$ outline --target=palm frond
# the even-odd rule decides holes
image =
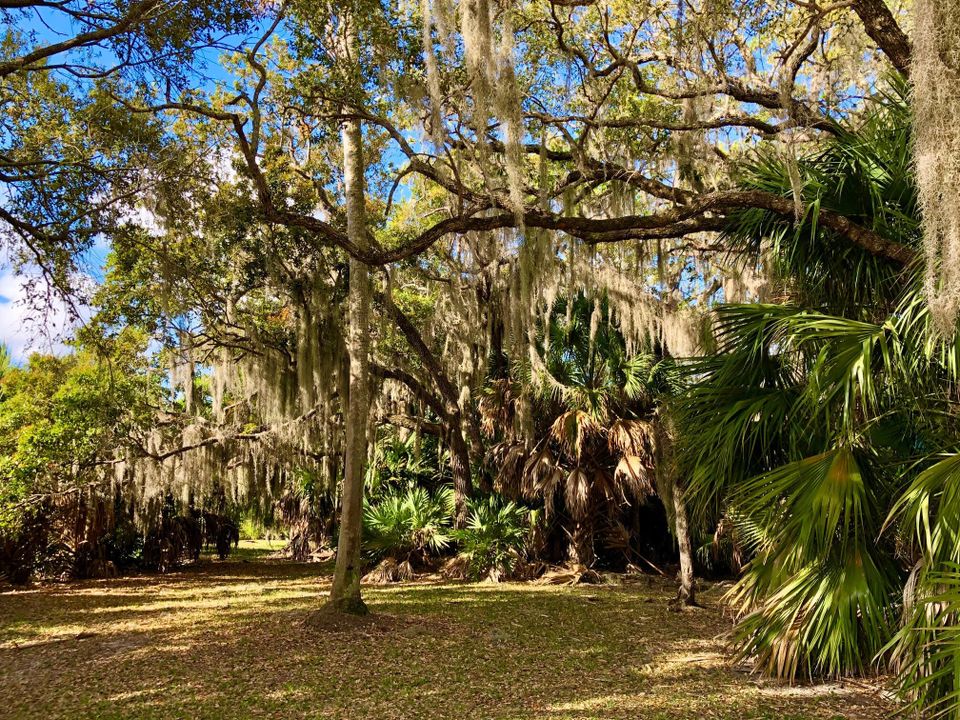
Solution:
[[[793,679],[797,674],[837,676],[852,672],[864,672],[890,636],[889,608],[896,577],[890,558],[877,550],[875,540],[879,530],[871,488],[853,451],[842,446],[750,479],[732,497],[737,510],[754,524],[753,543],[757,555],[729,596],[744,615],[736,631],[741,653],[769,672]]]

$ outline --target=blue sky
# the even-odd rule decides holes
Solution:
[[[15,276],[7,263],[0,274],[0,339],[10,350],[17,363],[25,361],[31,351],[52,352],[63,352],[65,348],[61,341],[64,330],[68,327],[66,311],[62,308],[56,308],[44,318],[38,318],[27,301],[23,285],[23,278]]]

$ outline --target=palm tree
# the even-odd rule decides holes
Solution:
[[[563,297],[556,301],[548,323],[539,329],[538,352],[544,361],[542,371],[534,377],[528,367],[515,367],[514,377],[492,381],[480,405],[486,433],[500,440],[492,447],[493,466],[500,469],[495,483],[501,492],[543,502],[546,519],[557,518],[568,539],[568,560],[582,572],[592,566],[597,558],[597,545],[629,551],[632,534],[626,511],[658,491],[669,500],[673,476],[666,472],[665,449],[667,434],[661,430],[659,400],[676,389],[679,377],[672,363],[649,354],[628,355],[623,335],[609,319],[606,299],[592,300],[581,293],[569,301]],[[683,567],[691,568],[688,536],[678,540],[688,552]],[[692,602],[692,575],[683,594]],[[686,533],[686,521],[676,524]]]
[[[799,162],[806,214],[796,223],[762,211],[746,211],[729,230],[726,239],[759,256],[762,243],[771,245],[766,262],[782,299],[778,304],[729,305],[715,308],[718,352],[690,366],[692,381],[679,407],[679,463],[690,478],[689,491],[695,510],[706,523],[724,517],[753,558],[730,595],[741,615],[735,634],[741,653],[776,675],[847,675],[895,660],[903,672],[903,690],[922,707],[947,709],[956,716],[959,662],[955,643],[960,596],[956,562],[960,561],[960,499],[952,489],[960,466],[954,453],[960,440],[953,420],[960,358],[958,339],[939,336],[930,320],[917,270],[871,254],[817,224],[820,209],[836,210],[892,242],[919,248],[918,214],[909,153],[909,120],[904,83],[894,80],[889,94],[878,98],[857,129],[841,129],[822,151]],[[763,154],[743,177],[743,185],[791,195],[790,171],[775,156]],[[898,614],[905,610],[906,624],[897,632]]]

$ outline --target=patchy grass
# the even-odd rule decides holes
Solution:
[[[270,540],[266,539],[259,539],[255,540],[241,540],[236,548],[232,548],[228,562],[248,562],[265,559],[274,554],[281,552],[286,545],[286,541],[281,539]],[[215,553],[210,549],[204,555],[204,559],[215,559]]]
[[[243,542],[240,555],[222,563],[210,560],[177,574],[87,582],[0,593],[0,718],[240,718],[397,719],[534,718],[544,720],[710,718],[882,718],[890,709],[876,689],[862,684],[785,687],[730,668],[718,636],[728,627],[718,606],[719,587],[704,593],[705,609],[675,614],[666,607],[674,588],[657,580],[602,587],[422,583],[366,589],[366,599],[375,616],[370,622],[320,629],[302,624],[328,589],[330,568],[265,559],[268,548]]]

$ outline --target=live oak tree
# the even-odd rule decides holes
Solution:
[[[862,27],[846,7],[799,4],[782,12],[738,4],[716,9],[681,3],[674,11],[660,6],[536,5],[507,8],[496,3],[470,2],[459,5],[425,3],[419,9],[420,38],[408,32],[401,15],[385,15],[372,5],[352,8],[364,35],[357,63],[364,81],[350,90],[342,81],[335,32],[342,19],[334,10],[310,19],[296,6],[276,8],[276,19],[246,53],[237,55],[238,92],[146,99],[127,108],[203,120],[213,146],[239,157],[240,184],[250,192],[252,219],[269,227],[284,227],[317,248],[345,250],[362,287],[363,268],[399,263],[458,238],[453,247],[461,278],[478,279],[470,289],[489,308],[501,304],[513,355],[530,354],[529,328],[563,277],[570,290],[585,282],[620,290],[620,318],[640,337],[666,338],[677,325],[662,311],[635,300],[620,276],[594,273],[595,258],[656,272],[661,288],[655,302],[667,307],[666,285],[681,293],[678,275],[665,285],[670,261],[681,276],[687,262],[712,257],[719,248],[707,233],[722,229],[732,213],[755,206],[792,218],[799,211],[797,195],[730,189],[730,163],[758,140],[781,143],[785,154],[836,130],[831,114],[865,75],[861,66],[841,63],[837,50],[867,46],[861,28],[880,36],[893,17],[857,3]],[[449,380],[461,364],[439,363],[385,289],[382,305],[419,358],[417,367],[434,387],[431,407],[452,426],[451,445],[463,453],[464,403]],[[343,149],[354,148],[358,122],[378,173],[378,206],[348,209],[360,183],[343,184],[331,201],[331,178],[317,162],[350,165],[332,150],[318,151],[318,139],[340,124],[352,129]],[[826,208],[818,220],[877,254],[906,262],[913,252]],[[411,202],[393,202],[394,190],[402,185],[421,194],[414,208],[441,216],[434,224],[396,222],[398,212]],[[759,48],[788,47],[773,69],[758,69],[742,39],[752,32]],[[404,382],[412,393],[425,397],[423,380],[397,368],[375,369],[380,376]],[[827,103],[797,96],[811,89],[795,80],[800,72],[815,73]],[[425,58],[426,94],[408,82],[421,51]],[[378,210],[362,234],[348,218]],[[441,63],[438,48],[462,52],[462,63]],[[524,27],[527,57],[519,55],[514,42],[517,27]],[[607,243],[626,244],[628,251],[596,251]],[[405,163],[390,179],[389,158]],[[716,291],[721,278],[710,278],[703,289]],[[355,318],[364,317],[364,303],[354,302]],[[410,129],[427,133],[412,141]],[[463,258],[475,268],[464,273]]]
[[[156,227],[128,228],[113,241],[121,256],[163,265],[175,288],[157,314],[187,406],[192,403],[196,364],[212,367],[212,422],[187,424],[201,438],[146,455],[148,459],[282,436],[344,487],[343,539],[333,599],[359,610],[359,479],[367,454],[367,397],[377,396],[370,375],[392,384],[439,419],[452,456],[460,522],[483,449],[475,415],[476,394],[490,365],[507,357],[543,374],[533,330],[558,296],[583,291],[596,302],[603,295],[632,346],[655,343],[677,357],[698,352],[696,312],[718,299],[755,298],[763,293],[763,262],[732,263],[720,232],[745,210],[763,210],[794,223],[807,213],[797,158],[840,131],[837,118],[861,112],[857,98],[879,82],[888,61],[901,72],[910,72],[911,48],[887,4],[868,0],[851,3],[533,2],[516,5],[488,0],[440,1],[397,7],[370,2],[266,6],[224,67],[227,78],[187,84],[160,64],[140,83],[115,81],[112,67],[81,101],[90,112],[111,113],[146,134],[130,185],[111,184],[113,195],[82,188],[76,197],[117,198],[101,225],[29,228],[29,191],[15,196],[24,204],[9,223],[45,266],[44,247],[60,253],[65,268],[101,229],[125,225],[124,201],[134,197]],[[913,261],[917,251],[836,208],[818,207],[817,222],[860,249],[901,266]],[[773,147],[790,171],[787,191],[737,185],[738,165],[758,147]],[[139,26],[124,15],[102,15],[106,36],[89,39],[81,31],[78,48]],[[21,52],[12,77],[25,82],[53,49]],[[238,402],[263,421],[264,435],[240,432]],[[432,298],[435,315],[417,315],[405,284]],[[182,174],[153,161],[165,155],[190,169]],[[189,15],[199,29],[213,18]]]
[[[348,330],[346,349],[349,355],[349,379],[345,418],[344,477],[336,564],[329,604],[335,612],[366,613],[366,607],[361,598],[361,520],[365,467],[368,450],[367,424],[370,390],[369,358],[373,289],[370,269],[363,259],[351,258],[349,267]],[[369,243],[366,216],[365,170],[362,125],[358,118],[344,118],[341,128],[341,141],[343,152],[343,177],[347,239],[360,250],[365,250]],[[358,25],[361,17],[353,8],[341,6],[337,18],[337,49],[333,56],[345,78],[344,85],[356,94],[360,93],[362,82]],[[345,114],[350,113],[351,105],[344,105]]]
[[[560,486],[578,512],[576,558],[590,562],[585,500],[621,490],[611,456],[623,449],[671,498],[681,562],[681,600],[693,601],[691,526],[735,527],[754,557],[732,595],[742,613],[736,634],[742,653],[776,674],[850,675],[893,653],[904,673],[904,691],[922,706],[943,703],[955,694],[956,577],[955,432],[957,249],[957,3],[895,2],[600,0],[428,0],[400,5],[358,1],[258,6],[251,25],[236,7],[157,14],[160,4],[43,6],[70,15],[78,31],[64,42],[8,34],[0,66],[5,103],[2,216],[10,238],[61,293],[69,294],[78,257],[100,233],[110,238],[113,256],[94,328],[109,337],[128,324],[147,328],[170,363],[170,392],[155,427],[119,440],[107,462],[130,493],[205,492],[218,481],[236,496],[281,492],[304,467],[342,492],[341,533],[331,608],[361,613],[359,548],[362,478],[372,423],[391,422],[438,435],[449,452],[460,525],[474,484],[497,485],[513,468],[541,499]],[[674,427],[671,397],[627,433],[609,410],[626,393],[613,371],[597,384],[558,381],[571,357],[541,332],[574,297],[579,302],[582,357],[602,356],[604,329],[615,328],[622,352],[695,363]],[[197,46],[223,47],[209,27],[240,34],[218,77],[199,80]],[[485,387],[510,388],[509,377],[521,385],[506,414],[477,413]],[[537,403],[557,396],[567,401],[549,435],[537,431]],[[490,418],[510,446],[488,458],[480,420]],[[912,603],[896,635],[892,598],[903,589]],[[575,403],[592,392],[604,399],[592,417]],[[910,549],[891,541],[892,528],[913,537]],[[550,442],[555,452],[541,468],[533,462]]]

